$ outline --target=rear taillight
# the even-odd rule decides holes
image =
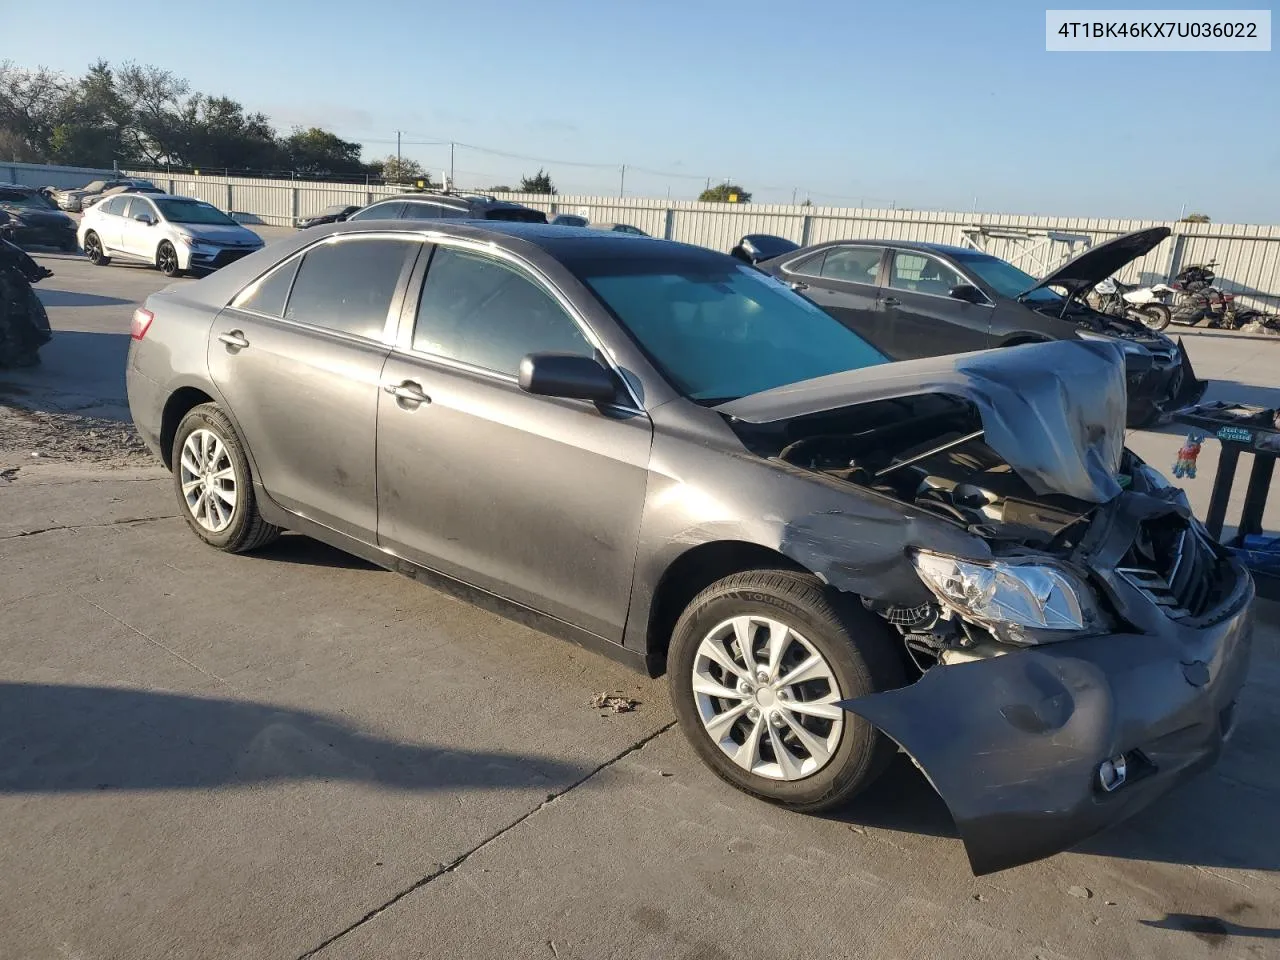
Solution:
[[[154,314],[150,311],[144,308],[138,308],[133,312],[130,334],[132,339],[137,340],[142,340],[145,336],[154,318]]]

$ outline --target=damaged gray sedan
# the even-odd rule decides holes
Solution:
[[[154,294],[136,316],[128,369],[129,402],[140,433],[173,473],[175,495],[193,533],[231,553],[263,548],[288,528],[668,677],[675,708],[691,744],[717,775],[750,794],[808,812],[839,806],[872,784],[898,748],[908,753],[948,804],[978,874],[1057,853],[1131,814],[1215,759],[1229,730],[1251,643],[1253,583],[1244,569],[1204,533],[1182,494],[1123,446],[1124,357],[1108,342],[1062,342],[896,363],[781,283],[721,254],[669,242],[548,225],[386,222],[320,227],[271,246],[203,280]]]

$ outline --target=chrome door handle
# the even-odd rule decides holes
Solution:
[[[389,383],[384,385],[384,390],[396,398],[397,402],[413,406],[431,402],[431,398],[424,392],[420,384],[410,380],[406,380],[399,383]]]
[[[901,301],[897,298],[889,297],[882,300],[883,305],[889,307],[894,307],[900,305]]]
[[[794,291],[802,291],[808,288],[809,284],[798,281],[794,281],[789,283],[790,288]]]
[[[249,347],[249,342],[240,330],[234,330],[218,335],[218,340],[231,348],[240,349]]]

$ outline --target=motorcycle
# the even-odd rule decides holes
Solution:
[[[7,214],[0,212],[0,315],[0,367],[27,367],[39,364],[39,348],[50,341],[52,334],[47,313],[42,303],[35,294],[32,285],[53,275],[52,271],[38,264],[23,250],[10,240],[14,227]]]
[[[1174,294],[1174,289],[1162,283],[1146,287],[1125,284],[1113,278],[1107,278],[1094,286],[1085,299],[1091,308],[1108,316],[1136,321],[1155,331],[1163,330],[1171,322],[1172,312],[1168,302]]]

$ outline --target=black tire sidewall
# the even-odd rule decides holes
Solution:
[[[212,404],[204,404],[190,410],[180,423],[175,434],[172,457],[172,471],[175,493],[182,515],[193,532],[206,543],[219,549],[234,552],[248,538],[255,508],[250,467],[243,447],[225,414]],[[184,443],[191,433],[202,428],[212,431],[225,446],[235,472],[237,496],[231,523],[222,531],[215,533],[201,527],[188,507],[182,489],[181,456]]]
[[[86,233],[86,254],[94,265],[104,265],[107,261],[105,251],[102,247],[100,237],[93,231]],[[96,247],[97,253],[96,257],[88,251],[91,246]],[[92,246],[89,240],[93,241]]]
[[[851,713],[845,713],[843,734],[834,756],[821,770],[803,779],[791,782],[772,780],[745,772],[725,755],[706,732],[698,712],[692,689],[692,668],[699,643],[714,627],[736,615],[757,614],[781,620],[804,636],[826,659],[838,681],[842,698],[862,697],[894,683],[878,683],[859,647],[859,642],[884,642],[883,632],[860,641],[843,626],[800,598],[792,599],[767,585],[767,575],[762,575],[760,584],[741,583],[730,577],[721,591],[713,587],[695,599],[675,628],[667,664],[669,687],[675,712],[691,745],[717,775],[739,789],[760,798],[802,810],[816,811],[836,806],[850,799],[878,775],[895,748],[870,723]],[[849,611],[844,598],[834,598],[814,580],[811,588],[830,604],[834,600],[845,608],[840,611],[858,624],[866,610]],[[867,623],[869,630],[882,631],[883,622]]]
[[[156,261],[157,267],[166,277],[173,278],[179,277],[182,271],[178,265],[176,249],[169,241],[165,240],[157,248],[157,254]],[[161,254],[167,246],[172,251],[173,255],[175,267],[172,271],[166,271],[161,265]]]

